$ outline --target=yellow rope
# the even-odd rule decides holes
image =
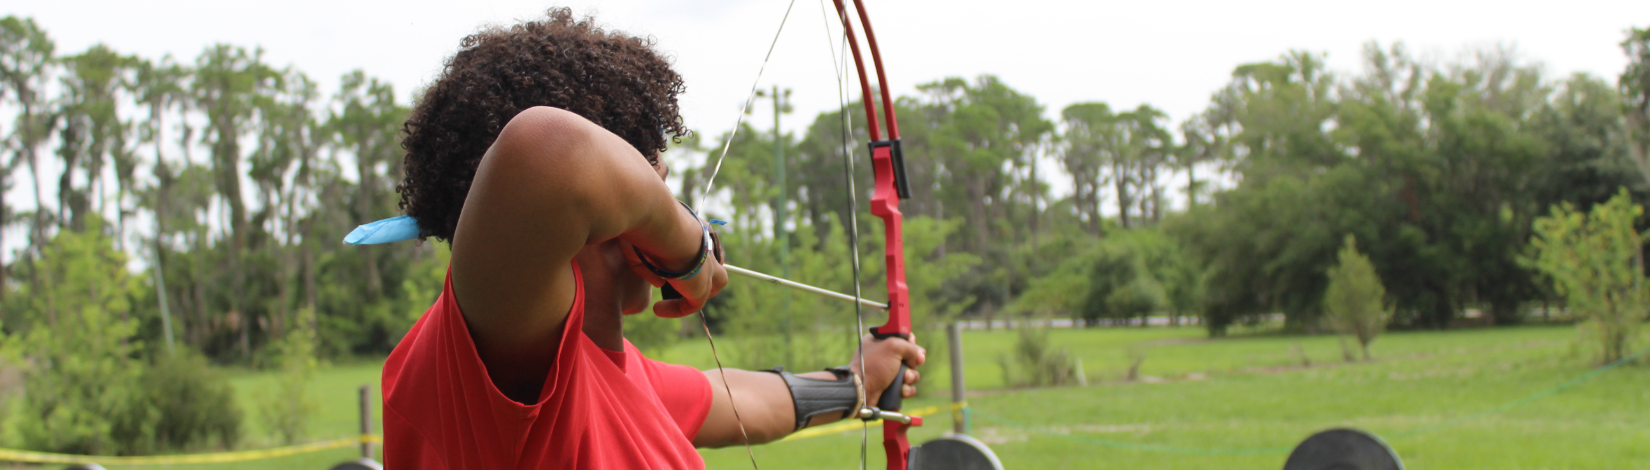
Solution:
[[[383,438],[378,435],[365,435],[356,437],[335,439],[304,444],[266,449],[212,453],[142,456],[99,456],[66,454],[9,449],[0,449],[0,461],[28,463],[59,464],[140,465],[163,465],[229,463],[269,459],[348,447],[365,443],[381,443]],[[786,441],[803,439],[844,432],[859,428],[863,423],[856,421],[844,421],[828,425],[805,429],[782,439]],[[912,416],[932,415],[945,410],[959,410],[966,407],[966,403],[954,403],[949,405],[924,407],[908,412]]]
[[[860,421],[849,420],[802,430],[792,434],[780,441],[786,441],[802,439],[844,432],[860,428],[862,424]],[[959,410],[967,406],[965,402],[941,406],[933,406],[913,410],[907,415],[914,416],[932,415],[943,410]]]
[[[6,449],[0,449],[0,461],[35,463],[121,465],[156,465],[226,463],[268,459],[347,447],[360,444],[381,442],[382,438],[376,434],[297,445],[257,450],[193,454],[138,456],[93,456]]]

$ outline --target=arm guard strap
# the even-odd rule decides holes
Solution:
[[[802,377],[783,371],[781,366],[767,371],[780,376],[785,382],[792,396],[796,420],[795,430],[802,430],[816,416],[835,413],[844,418],[852,417],[864,404],[863,390],[856,378],[845,367],[826,369],[836,375],[836,380],[825,380]]]

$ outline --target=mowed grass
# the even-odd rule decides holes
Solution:
[[[1345,363],[1337,337],[1255,333],[1210,340],[1197,328],[1113,328],[1051,331],[1051,342],[1081,359],[1090,386],[1027,390],[1004,388],[999,360],[1014,348],[1014,331],[969,331],[964,334],[965,376],[974,417],[971,434],[989,443],[1010,469],[1136,469],[1281,468],[1289,449],[1314,431],[1343,426],[1359,427],[1385,437],[1412,469],[1583,469],[1650,468],[1650,366],[1634,365],[1617,368],[1582,384],[1501,412],[1483,413],[1591,371],[1590,350],[1576,346],[1574,326],[1533,326],[1438,332],[1391,332],[1373,344],[1373,361]],[[323,371],[311,391],[323,405],[309,432],[312,439],[351,436],[357,431],[356,387],[371,383],[376,394],[379,362],[335,365]],[[858,466],[861,432],[852,432],[754,447],[760,468],[842,468]],[[230,465],[160,466],[148,468],[325,468],[359,453],[355,448]],[[932,334],[922,397],[906,404],[907,409],[944,404],[948,398],[945,349]],[[247,448],[273,444],[252,406],[253,391],[272,382],[266,374],[242,374],[233,378],[247,415]],[[661,354],[666,360],[713,368],[703,340],[682,342]],[[745,468],[751,465],[743,447],[702,450],[709,468]],[[951,429],[950,415],[942,412],[910,433],[915,443]],[[883,468],[880,429],[872,427],[866,437],[868,466]],[[1144,354],[1140,381],[1124,382],[1131,349]]]

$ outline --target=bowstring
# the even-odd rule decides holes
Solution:
[[[857,216],[857,191],[854,178],[854,158],[849,133],[851,122],[847,110],[846,90],[848,86],[843,78],[847,65],[847,33],[844,28],[839,47],[831,44],[831,27],[830,16],[826,9],[824,0],[819,0],[825,31],[827,49],[831,52],[832,69],[836,77],[839,100],[839,123],[849,206],[848,214],[853,278],[854,306],[856,328],[852,333],[855,343],[855,351],[862,369],[865,367],[863,338],[860,332],[865,331],[861,302],[862,295]],[[867,448],[869,423],[862,420],[858,469],[864,470],[868,454]],[[865,383],[862,371],[850,371],[857,375],[856,380],[861,384]]]
[[[711,192],[716,177],[731,145],[751,108],[762,76],[770,60],[794,6],[796,0],[791,0],[770,45],[751,87],[744,105],[737,117],[735,126],[728,136],[702,191],[699,201],[706,201]],[[737,402],[734,397],[732,388],[728,381],[723,365],[715,346],[713,337],[708,324],[707,309],[701,307],[699,314],[701,325],[711,349],[718,373],[721,377],[746,450],[754,470],[759,470],[748,434],[737,409]]]
[[[737,117],[735,126],[730,133],[708,179],[702,191],[701,200],[710,193],[715,179],[730,147],[743,123],[743,119],[749,113],[754,101],[761,78],[770,60],[796,0],[791,0],[783,17],[781,23],[772,40],[743,106]]]

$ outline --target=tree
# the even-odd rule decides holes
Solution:
[[[255,123],[257,101],[278,83],[279,75],[262,61],[262,49],[250,52],[244,48],[220,44],[208,48],[197,60],[191,87],[193,105],[206,113],[208,124],[202,140],[210,146],[214,182],[217,195],[228,209],[228,252],[231,287],[230,314],[239,325],[239,344],[242,357],[251,358],[250,336],[253,320],[243,300],[248,298],[246,290],[247,267],[244,256],[251,230],[246,203],[242,194],[242,160],[241,140]]]
[[[1629,30],[1628,37],[1620,44],[1629,61],[1628,66],[1619,77],[1618,85],[1627,122],[1630,155],[1645,180],[1650,180],[1650,28],[1634,28]]]
[[[1601,364],[1613,362],[1625,356],[1650,303],[1646,288],[1642,254],[1643,236],[1634,226],[1644,209],[1633,201],[1623,188],[1617,195],[1605,203],[1594,206],[1590,213],[1580,212],[1568,203],[1552,207],[1551,215],[1536,219],[1534,225],[1537,236],[1531,243],[1532,257],[1527,260],[1548,276],[1571,310],[1586,319],[1585,328],[1599,347]]]
[[[1110,167],[1119,213],[1119,225],[1125,228],[1135,226],[1147,221],[1155,222],[1162,217],[1162,187],[1157,175],[1165,166],[1173,147],[1171,136],[1159,123],[1168,117],[1162,111],[1144,103],[1135,109],[1117,114],[1111,125],[1111,132],[1106,133],[1107,138],[1102,141],[1102,154]],[[1130,212],[1138,214],[1139,218],[1131,222]]]
[[[1034,97],[1014,89],[992,75],[982,75],[971,81],[954,77],[918,86],[924,97],[901,129],[913,129],[904,136],[908,167],[932,166],[927,169],[933,177],[934,212],[910,214],[930,215],[941,219],[962,216],[965,224],[954,240],[961,250],[983,257],[980,270],[958,280],[968,283],[954,289],[976,299],[978,310],[990,313],[1010,302],[1016,285],[1024,283],[1015,274],[1014,249],[1029,238],[1030,218],[1040,183],[1030,177],[1029,167],[1054,126],[1042,116],[1045,107]]]
[[[384,217],[390,210],[387,183],[400,180],[399,167],[399,127],[409,111],[395,103],[395,92],[390,84],[368,76],[360,69],[342,76],[340,89],[333,99],[339,109],[328,118],[326,125],[338,140],[339,144],[354,154],[358,179],[354,199],[353,214],[357,220],[368,221]],[[367,301],[376,301],[385,295],[378,250],[369,245],[355,247],[362,255]]]
[[[1104,162],[1101,152],[1103,135],[1108,129],[1108,123],[1115,118],[1107,103],[1079,103],[1068,106],[1062,110],[1061,155],[1059,161],[1072,180],[1073,186],[1072,200],[1075,204],[1078,217],[1084,221],[1084,228],[1092,235],[1100,235],[1101,219],[1100,208],[1101,192],[1108,181],[1104,173]]]
[[[138,196],[137,207],[148,208],[156,221],[150,247],[158,304],[164,319],[165,336],[170,351],[173,340],[171,304],[167,296],[165,246],[169,230],[168,222],[175,217],[170,200],[174,179],[163,148],[166,141],[164,137],[166,112],[175,107],[183,107],[188,95],[183,82],[188,74],[187,70],[175,63],[169,54],[158,62],[143,60],[138,64],[131,90],[138,104],[148,108],[148,116],[138,128],[140,143],[152,144],[155,182],[149,189],[131,188]]]
[[[1175,165],[1186,171],[1187,181],[1185,192],[1189,208],[1197,205],[1199,195],[1206,191],[1204,187],[1208,182],[1198,180],[1196,170],[1198,166],[1215,161],[1225,156],[1227,146],[1224,135],[1220,131],[1209,113],[1203,113],[1185,121],[1180,126],[1183,140],[1182,144],[1174,149],[1172,155]]]
[[[60,216],[73,230],[82,228],[86,214],[92,211],[103,213],[110,198],[104,187],[105,166],[114,163],[117,186],[114,197],[117,207],[115,231],[117,245],[124,246],[124,222],[130,211],[122,204],[134,185],[136,158],[129,144],[132,121],[120,117],[119,105],[125,101],[122,92],[129,87],[129,74],[139,64],[136,58],[119,54],[106,45],[99,43],[80,54],[62,58],[67,73],[63,78],[66,96],[58,112],[62,121],[58,154],[63,161],[63,171],[59,182]],[[84,174],[85,186],[78,186],[73,182],[76,173]]]
[[[56,121],[55,117],[44,109],[50,99],[44,92],[50,76],[49,71],[54,62],[55,45],[45,31],[37,26],[33,19],[8,16],[0,19],[0,86],[6,87],[0,93],[0,103],[9,102],[17,106],[19,113],[13,122],[13,131],[4,137],[8,148],[18,152],[7,162],[0,162],[0,167],[5,167],[4,177],[0,177],[0,186],[4,186],[19,159],[29,165],[35,199],[35,207],[29,232],[31,251],[38,256],[38,247],[46,243],[50,213],[45,210],[45,199],[40,179],[41,170],[37,149],[50,136]],[[0,300],[5,294],[6,270],[0,265]],[[32,288],[41,288],[39,278],[31,278]],[[4,207],[5,191],[0,190],[0,207]]]
[[[1386,292],[1368,257],[1358,251],[1354,236],[1348,235],[1338,255],[1338,264],[1328,271],[1329,283],[1324,295],[1325,317],[1335,329],[1346,335],[1354,336],[1359,344],[1364,360],[1370,360],[1369,346],[1384,329],[1392,311],[1385,300]]]

